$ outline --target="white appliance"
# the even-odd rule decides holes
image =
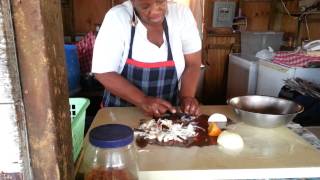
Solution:
[[[227,97],[228,99],[234,97],[239,96],[256,94],[257,73],[258,63],[258,59],[252,56],[245,55],[241,54],[229,54],[228,76],[227,83]]]
[[[273,63],[271,61],[259,60],[258,67],[257,89],[256,93],[259,95],[264,95],[277,97],[281,89],[284,84],[284,80],[288,79],[289,78],[294,78],[298,77],[305,80],[315,83],[320,84],[320,68],[297,68],[299,67],[293,68]]]

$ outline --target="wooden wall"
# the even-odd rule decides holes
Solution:
[[[234,0],[241,9],[242,15],[246,16],[248,21],[247,26],[247,31],[266,31],[270,30],[288,32],[293,33],[297,33],[297,29],[298,25],[297,21],[297,17],[287,15],[280,1],[276,0],[242,0],[244,1]],[[105,14],[111,7],[124,1],[125,0],[93,0],[89,1],[85,0],[62,0],[62,12],[64,24],[64,35],[81,34],[86,33],[90,31],[94,31],[97,24],[101,24]],[[311,39],[320,39],[320,34],[317,29],[320,25],[319,18],[320,20],[320,14],[308,16],[308,25]],[[212,29],[212,11],[214,0],[206,0],[204,15],[206,29],[214,31],[224,31],[227,29],[220,28],[216,29]],[[299,0],[283,0],[285,3],[289,11],[293,13],[299,10]],[[300,36],[303,40],[307,38],[306,25],[302,20],[300,32]],[[238,14],[237,10],[236,14]]]
[[[319,31],[320,25],[320,14],[316,14],[312,15],[309,15],[307,18],[308,25],[310,37],[311,40],[318,39],[320,39],[320,29]],[[302,39],[306,39],[308,38],[307,27],[306,29],[306,24],[304,21],[301,26],[301,37]]]
[[[73,35],[74,31],[73,22],[73,4],[71,0],[61,0],[61,5],[62,3],[61,10],[63,22],[63,26],[64,34],[67,35]]]
[[[226,100],[226,86],[227,82],[228,60],[228,54],[237,48],[239,44],[239,33],[234,33],[231,28],[219,28],[213,27],[212,22],[214,2],[218,0],[206,0],[204,10],[204,21],[205,25],[203,37],[203,63],[206,67],[205,68],[202,92],[203,93],[202,97],[203,97],[200,101],[204,104],[225,104]],[[234,0],[238,4],[239,0]]]
[[[102,23],[104,17],[107,11],[111,8],[112,4],[112,0],[89,0],[91,1],[85,0],[75,0],[74,3],[73,7],[74,17],[74,30],[76,34],[81,33],[86,33],[90,31],[95,31],[96,26]]]
[[[228,75],[228,55],[235,49],[235,45],[239,43],[239,34],[237,33],[223,34],[211,33],[207,35],[207,36],[204,42],[204,57],[203,55],[205,68],[204,78],[204,82],[203,93],[201,101],[204,104],[226,104],[227,73]]]
[[[268,31],[269,27],[270,16],[271,12],[271,1],[266,0],[264,1],[243,1],[243,3],[241,5],[242,11],[242,15],[246,16],[247,18],[247,30],[250,31]]]
[[[227,79],[228,54],[233,51],[238,53],[239,49],[240,38],[239,34],[234,33],[231,28],[216,28],[212,27],[212,18],[214,2],[218,0],[206,0],[204,18],[205,26],[203,38],[203,62],[206,66],[205,74],[204,78],[203,97],[202,103],[207,104],[221,104],[225,102],[226,81]],[[241,14],[242,16],[246,17],[247,21],[246,31],[256,31],[260,32],[269,31],[281,31],[292,36],[295,41],[295,47],[301,43],[301,39],[309,39],[305,21],[301,21],[300,28],[298,23],[299,1],[297,0],[283,0],[283,1],[290,12],[290,16],[287,14],[279,0],[242,0],[237,2],[237,6],[242,10],[241,13],[237,10],[236,15]],[[320,37],[320,32],[318,29],[320,26],[320,14],[310,15],[307,18],[310,37],[310,40],[319,39]]]
[[[238,52],[239,50],[240,38],[239,34],[234,33],[231,28],[216,28],[212,27],[213,4],[216,0],[205,0],[204,15],[203,54],[203,64],[209,63],[211,66],[206,70],[204,84],[205,95],[211,96],[213,91],[219,92],[216,96],[211,98],[221,99],[215,102],[212,101],[207,103],[212,103],[223,102],[222,97],[225,90],[226,78],[226,67],[228,63],[228,54],[231,50]],[[247,17],[247,31],[281,31],[291,35],[295,39],[306,39],[308,38],[305,24],[303,20],[300,25],[300,30],[298,30],[298,24],[297,17],[292,16],[288,16],[282,6],[281,1],[277,0],[234,0],[237,4],[236,16],[240,13],[238,9],[241,9],[241,15]],[[95,30],[96,25],[101,23],[106,12],[113,6],[124,1],[122,0],[94,0],[90,1],[82,0],[69,0],[73,2],[73,20],[74,34],[85,33]],[[320,27],[319,14],[308,16],[308,23],[310,38],[312,40],[320,38],[320,32],[317,27]],[[299,10],[298,5],[299,5],[298,0],[283,0],[285,3],[289,11],[293,14]],[[302,40],[296,40],[295,44],[299,44]],[[224,37],[230,40],[224,41]],[[213,85],[213,81],[215,81],[216,85]],[[218,47],[214,45],[218,43]]]
[[[311,40],[320,39],[320,32],[317,27],[320,27],[320,14],[313,14],[306,16],[307,21],[303,17],[299,25],[299,17],[301,14],[299,8],[299,0],[283,0],[284,3],[290,14],[289,15],[282,4],[280,0],[243,0],[239,6],[241,7],[242,11],[242,15],[246,16],[248,21],[247,27],[247,31],[278,31],[285,32],[286,36],[288,34],[292,36],[297,40],[296,45],[300,45],[301,40],[310,39]],[[309,33],[307,30],[307,25],[308,25]]]
[[[320,33],[319,29],[320,25],[320,13],[312,14],[306,16],[306,18],[301,18],[300,22],[298,17],[302,17],[299,8],[299,0],[284,0],[284,3],[289,12],[289,15],[279,0],[274,0],[270,3],[272,4],[271,9],[272,13],[270,15],[269,26],[269,30],[285,32],[284,40],[286,40],[286,36],[292,36],[295,40],[294,47],[299,46],[303,40],[311,40],[320,39]],[[255,26],[259,26],[256,23]]]
[[[112,7],[123,2],[125,0],[89,0],[91,1],[85,0],[61,0],[62,8],[62,12],[64,28],[64,34],[71,36],[84,34],[96,30],[96,26],[101,24],[107,11]]]

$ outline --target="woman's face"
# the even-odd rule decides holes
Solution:
[[[131,0],[133,5],[142,21],[147,24],[150,25],[157,25],[162,24],[163,21],[167,10],[167,0]]]

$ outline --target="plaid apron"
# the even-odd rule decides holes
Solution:
[[[163,22],[163,27],[165,34],[167,42],[168,50],[168,54],[167,61],[151,63],[146,63],[142,62],[132,59],[132,46],[135,33],[135,28],[134,24],[131,28],[131,37],[128,57],[125,65],[121,75],[139,89],[144,92],[145,95],[149,96],[156,97],[169,101],[173,105],[178,105],[178,82],[177,73],[173,59],[169,38],[168,28],[166,18]],[[133,105],[124,100],[116,96],[105,90],[103,100],[103,107],[120,107],[131,106]]]

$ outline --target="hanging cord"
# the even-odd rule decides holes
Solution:
[[[305,19],[307,15],[314,14],[319,14],[320,12],[318,11],[312,11],[315,9],[320,8],[320,2],[318,3],[317,3],[311,6],[306,8],[299,17],[299,21],[300,20],[304,17]]]
[[[285,10],[290,17],[291,15],[291,14],[287,8],[284,2],[282,1],[284,0],[281,0],[282,5]]]
[[[307,19],[307,15],[304,16],[305,20],[306,29],[308,37],[308,40],[310,40],[310,33]]]
[[[318,8],[319,6],[320,8],[320,2],[315,4],[314,4],[311,6],[305,9],[305,10],[299,17],[299,21],[302,21],[302,18],[304,18],[306,29],[308,37],[308,40],[310,40],[310,30],[308,24],[307,16],[311,14],[319,14],[320,12],[318,11],[313,11],[313,10]]]

